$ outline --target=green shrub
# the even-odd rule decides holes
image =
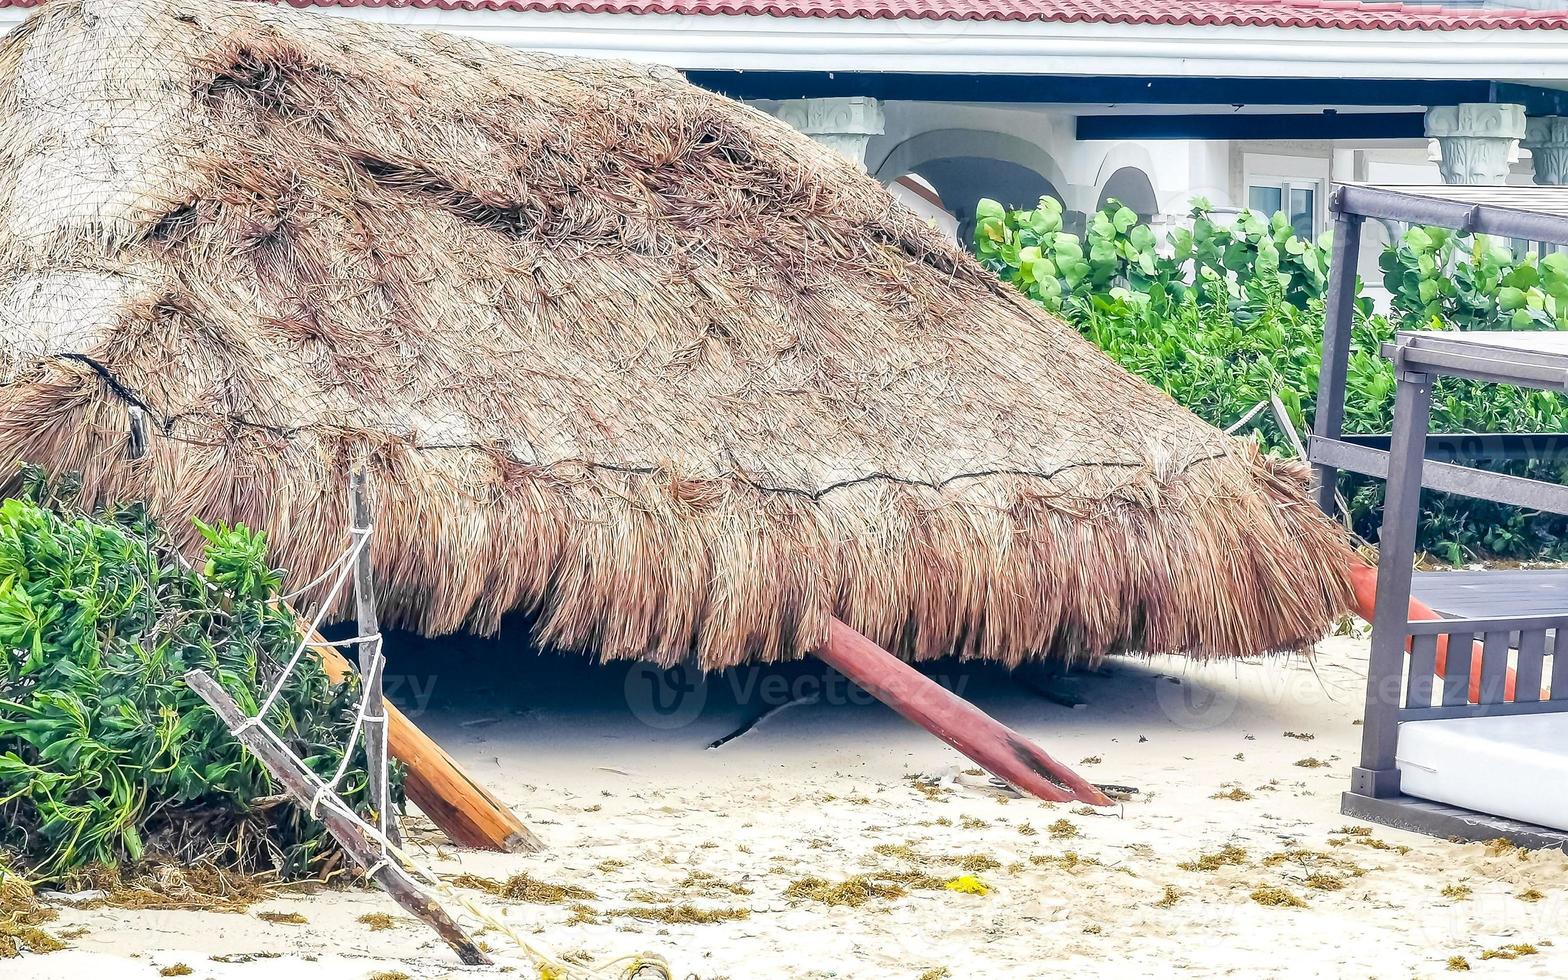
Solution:
[[[1553,252],[1538,261],[1534,256],[1519,261],[1501,240],[1432,227],[1412,227],[1380,257],[1379,263],[1402,329],[1483,329],[1503,327],[1516,330],[1568,328],[1568,255]]]
[[[1213,223],[1207,201],[1194,202],[1191,229],[1174,229],[1163,242],[1128,209],[1113,201],[1089,220],[1083,240],[1062,230],[1060,204],[1046,197],[1035,210],[1007,210],[991,200],[979,203],[974,244],[980,261],[1042,305],[1062,316],[1117,361],[1214,425],[1227,428],[1272,394],[1278,396],[1299,433],[1311,430],[1319,374],[1329,242],[1299,239],[1282,213],[1266,220],[1247,210],[1228,229]],[[1372,313],[1370,299],[1358,297],[1347,377],[1346,432],[1388,432],[1395,386],[1392,365],[1378,350],[1398,329],[1507,327],[1516,329],[1568,327],[1568,255],[1516,260],[1500,243],[1440,229],[1412,228],[1380,258],[1392,299],[1392,318]],[[1568,521],[1464,498],[1427,494],[1423,502],[1421,547],[1456,563],[1474,555],[1520,558],[1568,556]],[[1568,432],[1568,402],[1549,393],[1442,378],[1434,394],[1433,432]],[[1346,475],[1341,483],[1356,532],[1374,540],[1381,517],[1382,482]],[[1289,446],[1268,412],[1249,426],[1271,449]],[[1562,465],[1510,464],[1509,471],[1560,481],[1565,475]]]
[[[979,202],[974,243],[981,262],[1049,309],[1074,316],[1107,301],[1164,315],[1190,301],[1226,307],[1246,323],[1261,307],[1285,304],[1301,310],[1324,293],[1328,264],[1327,245],[1296,238],[1285,215],[1277,214],[1267,223],[1253,212],[1243,212],[1229,229],[1214,224],[1209,203],[1196,199],[1189,215],[1193,227],[1172,230],[1161,248],[1151,228],[1138,224],[1135,213],[1113,200],[1088,221],[1084,239],[1062,230],[1062,205],[1047,197],[1032,211],[1008,211],[992,200]]]
[[[269,776],[181,678],[197,666],[211,672],[247,713],[254,713],[295,648],[299,634],[291,614],[273,603],[281,576],[265,563],[265,536],[242,527],[200,527],[206,541],[204,568],[191,571],[137,506],[80,516],[49,494],[38,474],[27,480],[35,498],[0,502],[0,851],[9,851],[18,868],[47,879],[87,865],[137,862],[147,855],[217,858],[227,868],[312,873],[331,853],[322,826],[292,807],[253,811],[254,802],[277,792]],[[267,718],[268,725],[318,773],[331,776],[352,726],[357,692],[351,684],[332,685],[313,655],[302,658]],[[350,800],[365,801],[363,752],[343,787]]]

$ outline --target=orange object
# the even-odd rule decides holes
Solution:
[[[1349,570],[1349,578],[1354,591],[1356,612],[1370,623],[1374,617],[1377,574],[1377,567],[1354,561]],[[1470,703],[1479,703],[1480,681],[1484,644],[1480,641],[1474,641],[1470,667],[1469,698]],[[1444,618],[1418,599],[1410,597],[1408,615],[1409,621],[1437,621]],[[1448,634],[1439,634],[1437,638],[1435,675],[1441,677],[1445,674],[1449,639]],[[1507,672],[1505,686],[1505,700],[1512,701],[1515,697],[1515,671],[1510,667]],[[1407,651],[1411,645],[1407,639]]]

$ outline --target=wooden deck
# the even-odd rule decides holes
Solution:
[[[1555,848],[1568,851],[1568,832],[1553,829],[1403,795],[1380,799],[1347,792],[1342,794],[1341,812],[1353,818],[1366,820],[1399,829],[1451,840],[1476,841],[1508,840],[1518,846],[1530,849]]]
[[[1519,570],[1420,572],[1413,576],[1412,593],[1441,614],[1450,618],[1490,618],[1556,614],[1568,611],[1568,569]]]

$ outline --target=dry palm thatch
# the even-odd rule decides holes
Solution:
[[[519,53],[472,42],[250,4],[193,0],[54,0],[0,47],[0,458],[81,473],[89,498],[145,498],[165,519],[232,519],[268,529],[279,557],[301,580],[322,570],[343,546],[345,468],[367,458],[382,496],[375,559],[386,620],[428,632],[494,630],[504,612],[525,610],[541,643],[613,657],[698,658],[707,666],[800,655],[821,642],[833,613],[905,657],[1075,658],[1128,649],[1219,656],[1298,648],[1318,638],[1346,599],[1341,536],[1307,504],[1303,472],[1216,431],[1109,362],[1072,330],[1015,295],[844,160],[761,113],[691,86],[666,69]],[[130,407],[148,418],[149,455],[126,460]]]

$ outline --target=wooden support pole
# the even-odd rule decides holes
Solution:
[[[1339,440],[1343,427],[1349,354],[1354,323],[1358,261],[1363,217],[1339,209],[1341,191],[1336,191],[1331,206],[1335,213],[1329,280],[1325,302],[1324,336],[1316,404],[1314,434],[1321,439]],[[1320,509],[1331,516],[1336,514],[1337,469],[1319,464],[1315,469],[1316,493]]]
[[[351,519],[355,534],[368,537],[359,547],[354,574],[354,588],[359,637],[373,637],[359,643],[368,782],[378,829],[395,844],[400,842],[395,815],[391,811],[388,766],[388,719],[383,691],[385,661],[376,610],[371,559],[371,540],[373,521],[365,470],[357,467],[350,478]]]
[[[430,925],[467,965],[491,965],[491,960],[436,901],[428,897],[396,862],[383,860],[379,843],[368,837],[360,827],[333,806],[321,806],[317,815],[354,861],[371,873],[371,877],[405,910]],[[185,674],[185,682],[206,702],[241,743],[259,759],[297,803],[309,811],[323,785],[320,779],[284,750],[271,733],[258,726],[244,727],[246,719],[230,695],[209,675],[200,669]]]
[[[897,658],[836,617],[830,622],[828,642],[816,655],[911,722],[920,725],[995,776],[1020,791],[1054,803],[1075,800],[1098,806],[1112,806],[1112,801],[1096,788],[1019,734]]]
[[[509,853],[528,853],[544,850],[544,842],[520,821],[502,802],[468,775],[438,744],[422,731],[390,702],[385,704],[388,720],[387,734],[390,754],[406,766],[406,794],[456,845]],[[318,655],[329,678],[338,683],[355,668],[334,648],[325,645],[320,635],[311,634],[312,650]],[[301,620],[301,629],[309,627]]]

